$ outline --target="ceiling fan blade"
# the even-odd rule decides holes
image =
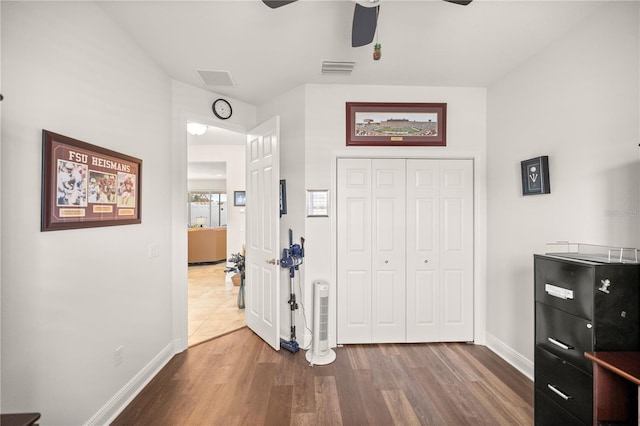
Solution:
[[[471,3],[473,1],[471,0],[443,0],[445,1],[456,4],[465,6]]]
[[[380,6],[372,7],[364,7],[357,3],[355,5],[352,29],[352,47],[358,47],[366,45],[372,42],[374,37],[377,25],[377,19]]]
[[[263,0],[264,5],[265,4],[269,7],[273,9],[292,3],[298,0]]]

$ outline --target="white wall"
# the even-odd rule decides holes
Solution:
[[[3,80],[2,143],[2,412],[41,411],[41,425],[78,425],[92,420],[105,422],[113,414],[110,404],[119,398],[127,399],[127,383],[142,381],[173,354],[172,318],[170,214],[168,190],[171,186],[170,136],[171,128],[171,82],[93,2],[2,2],[2,76]],[[41,154],[42,128],[142,159],[142,224],[49,232],[40,232]],[[124,362],[116,367],[114,361],[115,348],[124,344]],[[159,245],[160,257],[148,258],[149,244]]]
[[[328,218],[306,218],[306,189],[329,189],[331,198],[335,197],[335,161],[337,157],[362,155],[446,158],[474,158],[475,195],[475,244],[476,258],[474,268],[475,290],[475,341],[484,343],[484,318],[486,223],[485,167],[486,133],[486,91],[482,88],[450,88],[332,85],[304,85],[288,92],[259,107],[258,112],[259,122],[278,114],[281,124],[280,147],[280,160],[281,177],[287,180],[288,214],[281,218],[281,246],[288,246],[288,229],[294,229],[294,242],[299,243],[300,236],[305,238],[305,260],[295,281],[296,298],[306,307],[297,311],[296,320],[298,342],[304,347],[310,343],[310,330],[305,330],[304,326],[312,327],[312,285],[314,280],[325,280],[330,283],[330,292],[335,295],[335,198],[331,204],[332,212]],[[447,147],[380,148],[346,147],[345,106],[346,101],[393,102],[446,102],[448,107]],[[284,299],[281,308],[281,333],[283,338],[289,338],[289,311]],[[336,344],[335,327],[335,296],[331,305],[330,342]],[[285,272],[281,278],[281,294],[288,294],[289,281]],[[298,276],[301,280],[299,289]]]
[[[280,237],[281,249],[289,246],[289,229],[293,230],[294,243],[300,244],[300,237],[307,238],[305,231],[305,146],[305,86],[298,87],[281,95],[259,107],[258,116],[261,123],[277,115],[280,117],[280,179],[286,180],[286,191],[287,213],[280,218]],[[281,274],[281,295],[283,302],[280,312],[281,320],[281,337],[288,341],[290,337],[290,309],[287,302],[290,292],[290,281],[287,269],[282,269]],[[303,317],[305,311],[301,308],[296,313],[295,322],[297,340],[302,347],[306,347],[310,342],[309,333],[305,331],[305,324],[311,328],[311,317],[307,313],[307,318]],[[294,290],[297,300],[303,300],[307,287],[299,285],[305,282],[306,266],[304,262],[296,274],[294,281]],[[309,243],[305,242],[305,252]]]
[[[639,4],[635,2],[610,2],[570,32],[488,89],[488,247],[487,330],[489,344],[531,374],[534,344],[533,254],[545,252],[545,243],[561,240],[598,244],[638,247],[640,243],[638,182],[639,124]],[[551,194],[522,197],[519,161],[541,155],[549,155]]]
[[[226,191],[227,186],[226,179],[188,179],[188,191]],[[216,159],[211,161],[217,161]]]
[[[484,294],[485,290],[486,202],[485,170],[486,130],[486,91],[482,88],[453,88],[346,85],[307,85],[305,103],[305,166],[306,170],[305,185],[307,189],[330,189],[331,205],[329,218],[305,218],[305,235],[307,242],[305,274],[305,287],[310,289],[314,280],[321,279],[329,282],[332,302],[330,309],[330,342],[335,345],[336,316],[335,296],[336,292],[335,247],[335,163],[338,156],[378,156],[440,158],[474,158],[475,198],[474,224],[475,228],[475,262],[474,266],[475,294],[475,340],[481,344],[484,340]],[[358,147],[346,147],[345,104],[347,102],[447,102],[447,147],[413,147],[409,148],[385,147],[380,148]],[[304,298],[307,304],[311,304],[311,292]]]

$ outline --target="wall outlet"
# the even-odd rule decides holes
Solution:
[[[124,348],[124,346],[119,346],[119,347],[115,349],[114,358],[115,367],[116,366],[120,366],[118,365],[122,364],[123,360],[124,352],[123,354]]]

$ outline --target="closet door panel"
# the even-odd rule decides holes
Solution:
[[[337,241],[338,245],[337,268],[338,277],[337,294],[337,343],[371,343],[371,337],[371,195],[371,159],[347,159],[338,162],[337,221]]]
[[[439,214],[438,209],[438,200],[433,198],[415,198],[413,205],[408,208],[413,207],[411,222],[412,226],[406,229],[413,229],[414,232],[408,232],[408,238],[415,240],[413,245],[417,251],[426,254],[434,255],[438,242],[438,227],[436,226],[437,220]]]
[[[414,316],[412,323],[413,327],[423,331],[420,339],[429,339],[426,341],[435,341],[438,337],[436,320],[438,308],[436,293],[436,274],[432,271],[414,271],[415,276],[413,279],[415,283],[414,290],[415,296],[411,298],[407,297],[408,312],[413,310]],[[425,340],[420,340],[414,335],[409,336],[410,327],[408,322],[407,327],[408,341],[415,342]]]
[[[469,160],[441,160],[440,165],[441,186],[440,191],[442,221],[440,229],[441,247],[440,267],[441,271],[440,280],[442,284],[441,293],[441,303],[443,307],[440,340],[445,341],[473,341],[473,335],[473,170],[473,163]]]
[[[464,275],[463,271],[455,270],[445,270],[443,273],[443,283],[442,288],[443,304],[444,308],[443,313],[443,323],[446,325],[460,325],[464,320],[465,315],[464,306],[461,302],[464,298],[464,290],[463,285],[464,279]]]
[[[395,283],[393,271],[378,271],[375,278],[376,287],[373,292],[375,296],[374,305],[374,309],[377,319],[375,325],[377,327],[382,327],[395,326],[397,322],[395,317],[395,313],[393,308],[394,288]]]
[[[406,296],[407,310],[406,317],[408,342],[424,342],[439,341],[438,319],[440,317],[438,272],[440,237],[440,216],[439,197],[440,177],[438,160],[418,160],[410,159],[406,161],[407,191],[407,235],[407,269]]]
[[[346,288],[346,297],[349,302],[349,307],[347,311],[347,324],[351,327],[364,329],[369,325],[370,307],[364,303],[365,298],[361,296],[367,292],[367,287],[370,281],[368,271],[364,270],[360,271],[352,270],[347,273],[347,278],[344,284]]]
[[[375,227],[375,245],[377,252],[384,257],[387,254],[393,253],[394,250],[398,249],[397,244],[397,230],[393,223],[398,221],[394,214],[397,209],[397,200],[393,198],[377,198],[375,201]]]
[[[373,159],[372,164],[372,231],[373,244],[372,249],[372,296],[373,300],[372,323],[372,341],[377,343],[388,342],[404,342],[406,325],[405,316],[405,273],[406,269],[405,258],[405,159]]]
[[[464,206],[463,207],[464,200],[457,198],[449,198],[442,201],[443,211],[443,216],[444,220],[442,224],[443,238],[442,250],[446,253],[460,253],[463,249],[463,238]]]

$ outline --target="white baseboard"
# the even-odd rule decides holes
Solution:
[[[533,381],[534,379],[534,366],[533,362],[514,350],[509,346],[491,334],[487,333],[486,336],[486,346],[526,376]]]
[[[163,349],[140,371],[85,423],[85,426],[102,425],[109,425],[157,374],[169,361],[177,353],[175,349],[180,342],[172,341]]]

